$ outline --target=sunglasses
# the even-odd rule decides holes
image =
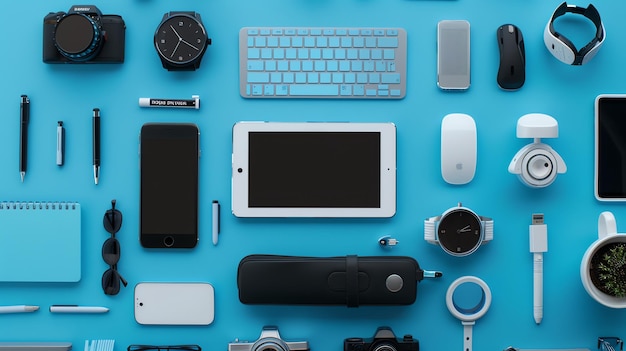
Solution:
[[[166,346],[144,345],[131,345],[127,347],[127,351],[201,351],[201,347],[198,345],[174,345]]]
[[[111,237],[106,240],[102,247],[102,259],[109,265],[109,269],[104,272],[102,278],[102,287],[106,295],[115,295],[119,293],[120,289],[120,281],[126,288],[127,282],[117,270],[117,264],[119,261],[121,254],[121,249],[119,241],[115,238],[115,234],[120,230],[122,223],[122,215],[120,211],[115,208],[116,200],[111,200],[111,209],[107,210],[103,219],[103,224],[106,231],[111,234]]]

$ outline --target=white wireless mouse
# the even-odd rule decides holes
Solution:
[[[473,178],[475,174],[477,155],[477,143],[476,126],[472,117],[466,114],[456,113],[445,115],[442,121],[441,130],[441,171],[443,179],[448,183],[456,185],[468,184]]]

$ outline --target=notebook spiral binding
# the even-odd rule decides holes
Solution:
[[[30,210],[28,209],[37,210],[49,209],[56,210],[74,210],[77,208],[78,202],[47,202],[43,201],[39,202],[38,201],[32,202],[8,201],[0,202],[0,210],[24,210],[22,209]]]

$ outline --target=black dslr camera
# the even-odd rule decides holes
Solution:
[[[63,12],[50,13],[44,17],[43,28],[43,63],[123,63],[125,47],[125,24],[120,15],[102,15],[101,11],[94,5],[73,5],[67,13]]]
[[[415,339],[410,335],[406,335],[401,339],[397,339],[390,327],[379,327],[376,332],[373,338],[349,338],[344,340],[344,351],[419,351],[419,341]]]

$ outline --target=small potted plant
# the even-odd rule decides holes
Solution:
[[[626,308],[626,235],[617,233],[616,220],[611,212],[602,212],[598,221],[598,238],[586,251],[581,264],[581,279],[586,290],[592,298],[604,305],[613,308]]]

